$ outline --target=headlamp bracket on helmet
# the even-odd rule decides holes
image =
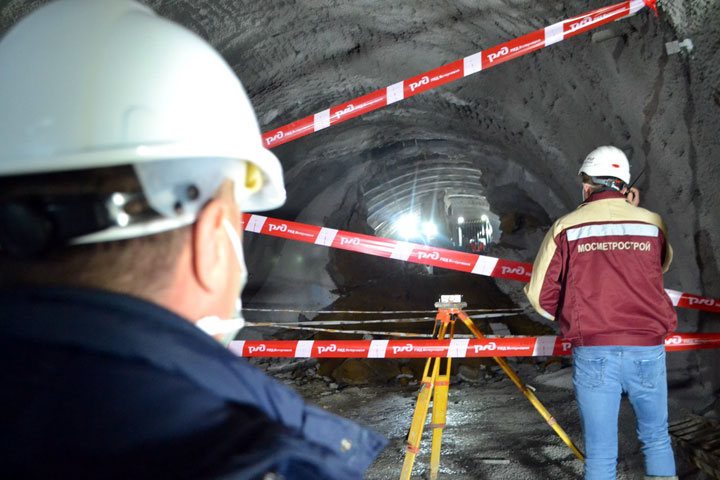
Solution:
[[[142,193],[115,192],[108,195],[92,194],[30,196],[17,198],[0,204],[0,252],[21,258],[27,258],[41,255],[52,249],[74,243],[73,240],[86,235],[116,227],[122,227],[159,217],[158,213],[151,209],[147,204]]]
[[[588,176],[594,184],[601,185],[605,187],[597,191],[610,190],[620,192],[622,192],[623,188],[627,187],[627,184],[623,180],[613,177],[600,177]]]

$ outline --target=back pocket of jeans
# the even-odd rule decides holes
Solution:
[[[604,381],[604,374],[606,359],[604,358],[583,358],[582,356],[576,355],[573,359],[574,366],[573,373],[573,381],[577,384],[591,388],[596,388],[602,386]]]
[[[655,388],[661,376],[663,366],[665,361],[665,357],[664,352],[654,359],[648,359],[634,360],[634,362],[638,378],[643,387],[651,389]]]

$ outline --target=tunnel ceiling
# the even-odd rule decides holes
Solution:
[[[393,223],[407,212],[443,220],[449,233],[457,216],[476,217],[487,212],[500,229],[496,255],[523,261],[531,261],[547,224],[578,204],[580,188],[575,175],[584,155],[600,144],[615,144],[627,152],[635,173],[646,170],[640,182],[644,206],[659,212],[668,222],[679,265],[668,277],[672,288],[720,296],[718,204],[718,151],[720,16],[708,1],[662,2],[658,19],[646,8],[633,17],[572,38],[517,59],[275,148],[284,167],[288,192],[287,205],[269,215],[314,224],[392,236],[397,233]],[[559,21],[613,3],[598,0],[538,2],[524,0],[470,1],[320,1],[146,0],[157,12],[190,28],[216,46],[241,79],[255,107],[262,130],[266,131]],[[322,272],[330,260],[328,251],[301,251],[284,241],[250,236],[246,239],[253,287],[285,288],[307,273],[309,266],[287,268],[288,258],[311,262]],[[0,33],[44,1],[6,0],[0,3]],[[694,41],[694,51],[668,55],[664,43],[689,37]],[[330,292],[338,278],[322,280],[318,272],[314,288]]]

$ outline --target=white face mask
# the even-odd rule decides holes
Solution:
[[[237,232],[230,222],[226,219],[223,219],[223,226],[225,229],[231,242],[232,246],[236,256],[241,273],[240,285],[239,289],[241,293],[247,282],[248,275],[244,257],[244,253],[240,238]],[[241,300],[238,298],[238,304],[241,305]]]
[[[221,335],[220,343],[227,347],[244,325],[244,320],[241,313],[242,301],[240,297],[236,300],[235,311],[232,319],[222,319],[216,316],[204,317],[196,322],[196,326],[211,336]],[[247,272],[242,245],[238,233],[228,220],[223,219],[223,226],[227,233],[236,256],[241,274],[239,293],[240,294],[244,288],[247,282]]]

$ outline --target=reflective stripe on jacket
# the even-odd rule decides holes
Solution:
[[[546,318],[560,321],[562,335],[576,345],[656,345],[662,343],[666,335],[676,328],[677,320],[676,313],[663,287],[663,274],[672,262],[672,250],[666,239],[666,228],[660,216],[647,210],[632,206],[621,193],[611,191],[594,193],[574,211],[556,221],[546,235],[534,264],[532,278],[525,291],[533,307]]]

